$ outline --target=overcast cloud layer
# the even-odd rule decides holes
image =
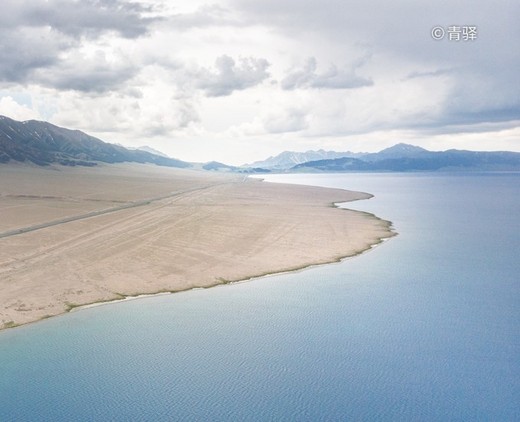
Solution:
[[[331,149],[373,152],[401,141],[433,149],[520,150],[520,25],[520,3],[511,0],[431,2],[370,0],[363,2],[343,0],[224,0],[214,4],[210,1],[124,0],[3,0],[0,18],[0,114],[22,120],[34,118],[85,131],[108,141],[131,146],[148,145],[179,158],[192,161],[216,160],[237,164],[258,160],[285,150]],[[464,41],[465,27],[476,27],[476,39]],[[444,32],[443,40],[434,40],[430,31],[438,25]]]

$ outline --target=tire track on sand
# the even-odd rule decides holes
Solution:
[[[66,217],[56,220],[15,229],[8,230],[0,233],[0,239],[39,230],[50,227],[85,219],[129,209],[148,205],[154,202],[176,197],[185,194],[207,189],[213,187],[220,185],[221,184],[215,184],[173,192],[167,195],[135,201],[114,207],[93,211],[83,214]]]

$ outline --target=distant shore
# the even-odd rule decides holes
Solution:
[[[0,165],[0,234],[5,234],[0,240],[0,329],[13,327],[64,313],[81,306],[124,299],[135,296],[182,291],[199,287],[203,288],[337,261],[360,253],[394,234],[390,223],[367,213],[337,208],[332,204],[370,198],[369,194],[335,189],[267,183],[234,175],[156,167],[149,165],[124,164],[102,166],[95,168],[40,167],[17,165]]]

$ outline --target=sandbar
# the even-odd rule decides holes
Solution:
[[[13,327],[64,313],[83,305],[147,294],[174,292],[232,282],[336,261],[362,252],[394,234],[390,223],[367,213],[337,208],[332,204],[370,198],[369,194],[344,190],[263,182],[240,175],[132,164],[102,165],[92,168],[52,166],[42,167],[16,164],[0,166],[0,329]]]

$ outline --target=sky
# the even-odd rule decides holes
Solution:
[[[339,151],[374,152],[403,141],[432,150],[458,149],[520,151],[520,3],[516,0],[429,1],[421,0],[221,0],[217,2],[201,0],[3,0],[0,21],[0,114],[19,120],[37,119],[88,133],[103,140],[131,147],[147,145],[182,160],[203,162],[214,160],[237,165],[261,160],[286,150],[301,151],[321,149]]]

